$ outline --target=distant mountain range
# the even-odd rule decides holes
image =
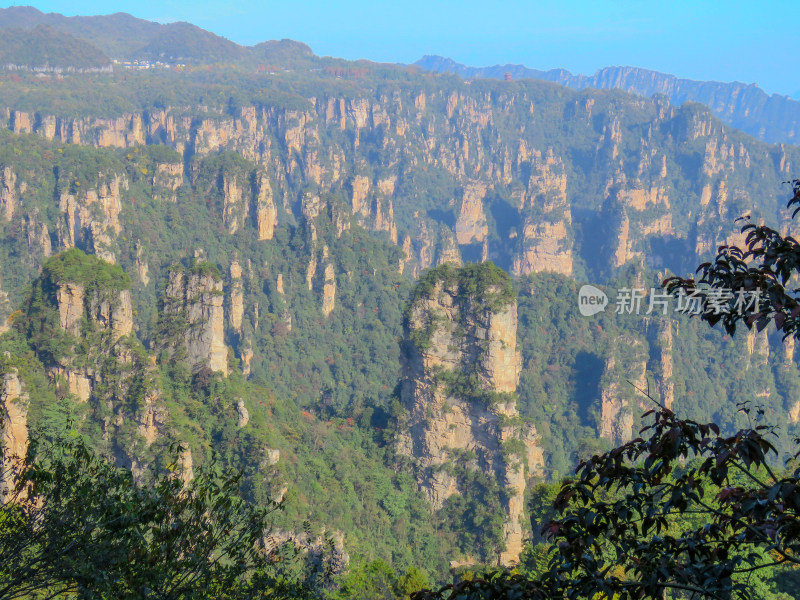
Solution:
[[[197,64],[221,63],[266,64],[301,70],[324,66],[307,45],[289,40],[270,41],[252,46],[243,46],[189,23],[160,24],[121,13],[104,16],[69,17],[55,13],[44,13],[32,7],[11,7],[0,10],[0,65],[45,70],[69,69],[90,70],[108,68],[113,60]],[[776,94],[770,96],[753,84],[694,81],[650,70],[632,67],[607,67],[590,76],[572,73],[563,69],[544,71],[528,68],[522,65],[499,65],[488,67],[469,67],[440,56],[426,56],[413,64],[428,71],[455,74],[466,79],[483,78],[540,79],[573,88],[619,89],[646,96],[663,93],[676,106],[691,100],[708,106],[715,115],[728,124],[767,142],[796,144],[800,139],[800,101]]]
[[[522,65],[498,65],[487,67],[470,67],[440,56],[428,55],[413,64],[429,71],[455,74],[466,79],[483,78],[504,79],[507,73],[513,79],[539,79],[553,82],[575,89],[620,89],[649,97],[655,94],[665,94],[673,104],[679,105],[689,101],[701,103],[709,107],[717,117],[736,128],[770,143],[797,143],[800,138],[800,101],[776,94],[769,95],[755,85],[736,82],[728,83],[682,79],[672,75],[635,67],[606,67],[589,76],[571,73],[563,68],[544,71],[528,68]]]
[[[67,61],[72,68],[93,68],[100,57],[125,61],[137,60],[176,63],[194,63],[233,62],[250,59],[257,60],[269,60],[274,54],[283,59],[296,55],[300,57],[311,56],[311,49],[306,45],[288,40],[265,42],[252,47],[243,46],[189,23],[181,22],[162,24],[137,18],[123,12],[105,16],[81,16],[69,17],[56,13],[44,13],[33,7],[26,6],[0,9],[0,30],[4,31],[0,44],[0,56],[4,65],[12,62],[39,67],[43,64],[31,64],[31,58],[45,54],[49,56],[55,54],[61,65]],[[50,31],[50,40],[34,35],[27,49],[9,45],[6,39],[10,30]]]

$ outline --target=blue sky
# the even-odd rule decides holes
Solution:
[[[235,3],[216,0],[199,0],[189,3],[166,0],[109,1],[75,0],[68,2],[35,1],[36,9],[70,15],[127,12],[141,18],[164,22],[184,20],[246,45],[269,39],[291,38],[308,43],[317,54],[391,62],[413,62],[425,54],[439,54],[473,66],[520,63],[539,70],[560,67],[587,74],[608,65],[631,65],[662,71],[693,79],[756,83],[769,93],[800,94],[800,1],[676,0],[647,1],[613,0],[528,1],[408,0],[393,3],[368,0],[346,2],[306,0],[278,1],[241,0]]]

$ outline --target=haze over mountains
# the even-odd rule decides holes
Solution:
[[[81,45],[103,54],[109,59],[124,61],[134,60],[191,63],[210,63],[269,58],[271,51],[276,47],[276,42],[267,42],[250,47],[245,47],[186,22],[162,24],[137,18],[123,12],[105,16],[82,16],[68,17],[55,13],[44,13],[32,7],[11,7],[0,10],[0,30],[26,30],[45,27],[62,35],[48,41],[50,45],[63,45],[66,51],[70,46]],[[72,66],[83,68],[90,66],[80,56],[68,55],[76,62]],[[306,45],[291,43],[301,53],[311,53]],[[43,45],[45,41],[33,37],[29,41],[34,48]],[[6,33],[0,41],[0,49],[6,49],[8,45]],[[33,64],[24,55],[19,64]],[[6,64],[13,59],[4,56],[2,63]]]
[[[0,30],[22,30],[49,31],[61,34],[48,36],[31,34],[25,45],[17,42],[18,32],[7,31],[0,41],[0,64],[13,64],[22,66],[90,69],[103,67],[111,61],[155,61],[195,64],[265,61],[287,58],[287,53],[307,61],[315,59],[310,48],[304,44],[288,40],[264,42],[253,46],[242,46],[189,23],[181,22],[160,24],[121,13],[104,16],[68,17],[55,13],[44,13],[32,7],[12,7],[0,10]],[[756,85],[736,82],[696,81],[636,67],[606,67],[589,76],[558,69],[543,71],[513,64],[478,67],[467,66],[440,56],[428,55],[413,64],[428,71],[455,74],[465,79],[482,78],[502,79],[509,73],[513,79],[540,79],[575,89],[619,89],[646,96],[664,93],[675,106],[690,101],[705,104],[722,121],[755,137],[773,143],[796,143],[800,137],[800,101],[779,94],[768,95]]]
[[[440,56],[428,55],[413,64],[430,71],[456,74],[466,79],[477,78],[503,79],[509,73],[513,79],[539,79],[556,83],[575,89],[620,89],[649,97],[655,94],[665,94],[672,104],[680,105],[688,101],[701,103],[709,107],[718,118],[736,128],[765,141],[776,143],[797,143],[800,132],[800,101],[778,94],[768,95],[755,84],[745,84],[738,82],[697,81],[679,78],[673,75],[630,66],[602,68],[593,75],[573,74],[563,68],[543,71],[519,65],[508,64],[485,67],[470,67]]]

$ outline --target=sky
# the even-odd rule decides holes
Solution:
[[[73,0],[69,2],[41,1],[32,4],[40,10],[68,15],[106,14],[125,11],[137,17],[161,22],[188,21],[241,44],[250,45],[264,40],[288,38],[308,43],[317,55],[388,62],[412,63],[426,54],[438,54],[472,66],[513,63],[539,69],[564,68],[576,73],[592,74],[601,67],[626,65],[647,68],[691,79],[755,83],[768,92],[800,97],[800,0],[717,0],[713,1],[651,0],[475,1],[471,0],[337,1],[298,0],[284,1],[258,0],[178,2],[174,0]]]

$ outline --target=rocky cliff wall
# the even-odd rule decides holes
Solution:
[[[173,435],[155,366],[156,358],[148,354],[134,333],[130,280],[120,267],[72,248],[45,261],[41,276],[33,282],[31,293],[23,310],[18,311],[16,318],[26,323],[29,331],[40,331],[54,326],[48,340],[34,335],[29,342],[39,361],[31,369],[41,368],[55,386],[56,395],[86,405],[79,410],[83,418],[76,426],[98,427],[102,438],[95,440],[105,454],[115,459],[118,464],[130,468],[137,479],[142,478],[153,458],[151,447],[159,440]],[[6,389],[18,389],[13,377]]]
[[[29,123],[15,128],[59,141],[111,147],[143,143],[168,145],[196,163],[224,151],[234,152],[254,165],[252,174],[221,173],[217,192],[222,199],[221,220],[230,235],[252,225],[261,240],[272,240],[280,210],[299,212],[306,185],[347,199],[356,221],[402,245],[415,271],[437,263],[436,248],[445,244],[438,232],[446,225],[463,257],[492,259],[520,274],[547,271],[570,274],[579,255],[591,262],[594,252],[572,233],[576,206],[586,230],[586,209],[597,211],[604,197],[620,208],[615,223],[602,223],[615,237],[606,244],[608,263],[617,266],[638,258],[650,247],[649,240],[684,244],[687,255],[703,251],[729,234],[728,225],[744,202],[762,202],[748,173],[756,168],[778,182],[799,158],[792,147],[771,148],[732,132],[697,107],[673,108],[661,98],[609,97],[592,92],[569,93],[555,100],[544,84],[484,90],[479,87],[425,92],[406,98],[403,93],[371,93],[355,98],[328,96],[323,91],[302,110],[263,105],[243,107],[236,111],[206,106],[202,117],[196,109],[172,107],[106,119],[83,119],[27,114],[9,108],[7,123]],[[111,181],[122,174],[107,174],[107,192],[65,193],[58,206],[64,216],[56,231],[62,247],[77,245],[104,250],[118,234],[118,200]],[[178,162],[157,164],[153,173],[154,196],[173,201],[179,187],[189,181]],[[25,178],[13,170],[3,176],[1,213],[12,214],[25,195],[20,190]],[[552,120],[573,132],[575,151],[565,152],[548,124]],[[101,219],[85,210],[97,203]],[[777,208],[777,202],[766,207],[769,218]],[[693,155],[700,152],[700,168],[695,168]],[[54,119],[63,126],[48,127]]]
[[[29,398],[15,368],[8,367],[0,371],[0,445],[4,451],[0,463],[0,505],[14,494],[13,490],[28,449],[28,422],[27,418]]]
[[[507,280],[491,286],[478,295],[469,295],[466,282],[458,280],[467,273],[446,264],[427,276],[423,286],[430,286],[417,296],[410,307],[405,334],[406,346],[401,397],[407,410],[400,428],[398,451],[412,460],[419,486],[436,509],[440,509],[451,495],[475,492],[463,488],[457,474],[448,468],[456,456],[467,457],[464,467],[482,472],[499,482],[506,492],[504,536],[505,548],[498,558],[505,565],[517,562],[522,546],[522,524],[527,476],[542,472],[542,457],[535,429],[519,422],[514,394],[519,380],[520,360],[516,342],[517,315],[515,300],[508,295]]]
[[[635,67],[607,67],[599,70],[593,75],[573,74],[563,69],[544,71],[527,68],[521,65],[507,65],[488,67],[469,67],[439,56],[426,56],[415,64],[434,71],[456,73],[466,78],[484,77],[503,79],[508,72],[516,79],[528,78],[545,80],[576,89],[619,89],[649,97],[655,94],[663,94],[674,104],[679,105],[685,102],[699,102],[709,107],[717,117],[730,125],[768,142],[796,142],[800,133],[800,101],[778,94],[768,95],[756,85],[736,82],[697,81],[679,78],[673,75]]]
[[[188,362],[195,371],[205,367],[228,374],[227,347],[224,341],[224,313],[223,302],[224,298],[222,280],[217,270],[206,263],[201,263],[187,270],[180,267],[173,268],[169,274],[163,300],[162,312],[165,317],[177,319],[181,324],[178,344],[185,349]],[[175,346],[174,341],[164,340],[164,342]]]
[[[114,174],[107,176],[100,174],[96,188],[74,193],[63,191],[59,197],[58,208],[62,215],[62,219],[58,224],[57,232],[60,249],[67,249],[79,246],[89,249],[98,256],[109,262],[115,262],[115,255],[111,247],[114,240],[121,231],[120,214],[122,210],[122,202],[121,193],[130,185],[124,176]]]
[[[47,365],[51,377],[62,380],[67,391],[72,394],[81,402],[88,402],[94,388],[102,382],[99,356],[105,352],[120,353],[117,342],[130,335],[133,330],[133,315],[130,292],[127,288],[118,289],[98,287],[94,281],[88,281],[83,278],[70,279],[70,275],[53,274],[45,275],[42,283],[48,302],[57,313],[60,329],[70,335],[74,344],[85,335],[87,325],[95,338],[93,343],[100,346],[87,349],[90,354],[82,358],[69,354],[53,358],[51,363]],[[90,262],[98,260],[83,255],[84,260]]]

